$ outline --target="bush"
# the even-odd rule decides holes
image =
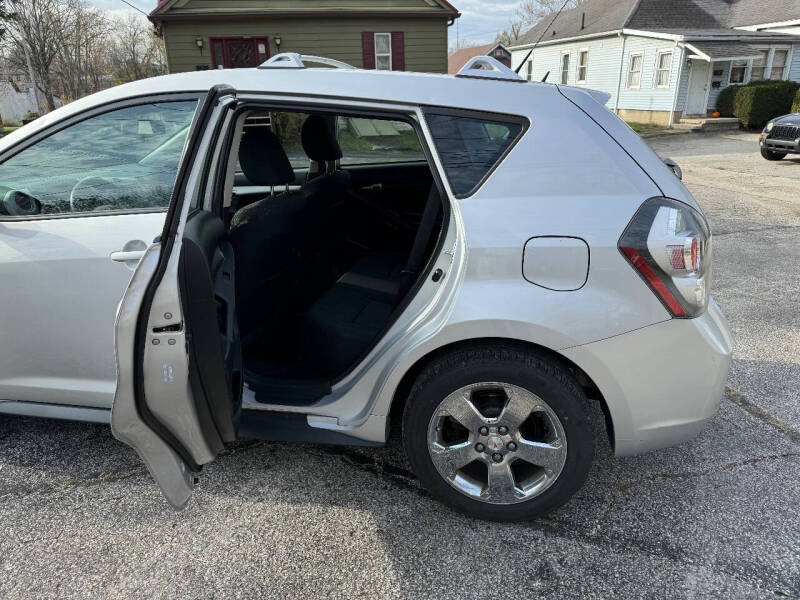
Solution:
[[[723,117],[730,117],[734,116],[734,102],[737,92],[743,87],[740,85],[731,85],[722,90],[717,99],[717,108]]]
[[[717,104],[717,108],[723,116],[737,116],[745,127],[762,127],[771,119],[791,112],[793,100],[800,89],[800,83],[789,81],[759,81],[744,85],[738,85],[730,86],[721,92]]]
[[[794,100],[791,111],[797,113],[795,112],[800,112],[800,90],[799,88],[794,98]]]

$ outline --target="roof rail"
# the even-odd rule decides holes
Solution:
[[[489,56],[482,55],[474,57],[467,61],[455,76],[460,77],[466,77],[495,79],[517,81],[525,81],[514,71],[497,60]]]
[[[259,66],[258,69],[284,68],[297,69],[307,68],[306,63],[314,63],[341,69],[355,69],[356,67],[341,61],[324,57],[311,55],[302,55],[298,53],[286,52],[274,55]]]

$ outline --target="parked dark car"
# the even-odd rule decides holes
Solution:
[[[773,161],[781,160],[788,154],[800,154],[800,112],[778,117],[768,122],[760,136],[760,150],[763,157],[768,160]]]

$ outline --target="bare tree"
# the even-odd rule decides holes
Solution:
[[[494,41],[506,45],[512,45],[516,43],[524,32],[524,24],[520,21],[514,21],[510,23],[508,28],[498,33]]]
[[[165,50],[163,40],[145,20],[137,15],[131,14],[114,22],[109,51],[109,55],[114,81],[118,83],[127,82],[162,74],[166,72]]]
[[[62,0],[9,0],[9,6],[14,16],[8,20],[8,35],[18,51],[11,54],[13,66],[20,70],[30,72],[35,86],[44,97],[48,111],[55,110],[56,83],[53,71],[53,66],[59,51],[60,36],[67,24],[67,3]]]
[[[516,20],[521,23],[523,27],[529,27],[537,23],[542,19],[557,12],[564,6],[566,10],[573,8],[585,3],[588,0],[568,0],[565,4],[565,0],[525,0],[518,7],[516,13]]]
[[[0,42],[2,41],[5,33],[8,27],[8,21],[10,20],[12,13],[8,8],[5,0],[0,0]]]
[[[87,4],[84,0],[61,0],[66,6],[65,26],[58,47],[54,70],[61,84],[62,89],[67,98],[73,100],[107,87],[107,58],[109,22],[103,13]]]

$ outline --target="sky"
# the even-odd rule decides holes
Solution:
[[[507,28],[514,16],[520,0],[450,0],[458,8],[462,15],[449,30],[449,47],[454,47],[458,40],[469,45],[485,44],[493,41],[496,33]],[[93,4],[105,10],[121,13],[133,11],[121,0],[90,0]],[[148,14],[156,6],[157,0],[127,0]]]

